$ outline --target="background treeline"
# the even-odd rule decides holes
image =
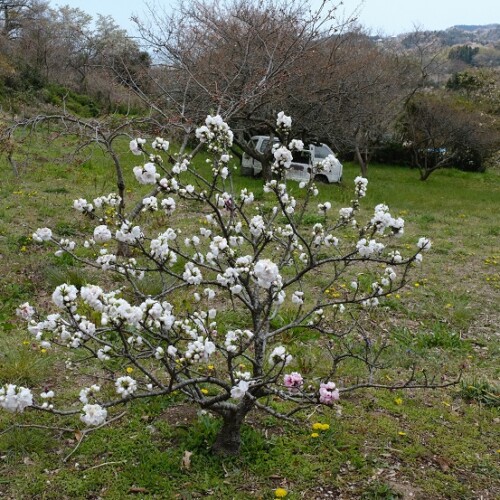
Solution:
[[[117,85],[117,74],[125,81],[128,75],[138,78],[140,72],[147,71],[151,60],[149,54],[141,49],[135,41],[108,16],[97,16],[96,20],[80,9],[67,6],[53,7],[49,2],[36,0],[1,0],[0,5],[0,101],[4,111],[17,113],[23,109],[23,104],[33,107],[45,103],[68,106],[68,110],[85,117],[115,112],[125,113],[136,104],[126,86]]]
[[[273,133],[273,118],[280,109],[294,116],[293,136],[330,143],[343,159],[357,159],[365,176],[370,162],[398,163],[418,168],[424,180],[436,169],[450,166],[482,172],[488,164],[494,164],[499,145],[500,82],[500,25],[478,26],[456,26],[440,33],[420,30],[390,38],[371,36],[353,19],[343,19],[326,2],[315,12],[299,2],[276,0],[253,2],[234,0],[227,2],[192,0],[181,3],[169,13],[152,8],[147,18],[136,20],[139,37],[133,38],[109,17],[99,16],[94,20],[81,9],[55,6],[43,0],[0,0],[0,103],[4,113],[17,116],[33,114],[55,107],[85,119],[112,115],[151,116],[156,128],[159,121],[188,134],[210,111],[222,114],[235,131],[238,151],[252,153],[251,135]]]

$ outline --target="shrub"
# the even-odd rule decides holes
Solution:
[[[430,248],[430,240],[422,237],[407,257],[390,248],[391,238],[403,235],[404,220],[391,217],[388,206],[377,205],[365,224],[359,220],[361,199],[366,195],[367,179],[355,178],[355,195],[348,206],[334,210],[331,202],[313,203],[319,192],[312,179],[292,188],[284,181],[291,153],[283,144],[275,150],[273,169],[278,179],[265,182],[262,200],[246,189],[233,192],[229,166],[232,132],[219,116],[208,116],[205,125],[196,130],[196,137],[210,153],[211,178],[205,178],[192,164],[192,155],[177,157],[169,154],[169,141],[156,137],[148,151],[146,141],[139,138],[130,142],[131,153],[145,157],[146,163],[133,169],[138,183],[153,188],[125,218],[118,209],[121,199],[114,193],[93,200],[77,199],[72,207],[95,222],[93,232],[81,246],[66,236],[58,240],[49,228],[39,228],[32,236],[37,243],[50,242],[58,247],[56,255],[71,255],[75,260],[101,271],[103,285],[62,283],[51,296],[57,312],[43,318],[26,302],[17,313],[28,321],[28,329],[43,349],[54,347],[74,350],[73,370],[94,363],[94,370],[106,370],[105,383],[80,388],[78,408],[56,409],[54,391],[46,390],[38,397],[25,387],[7,384],[0,391],[0,407],[19,412],[27,407],[59,414],[80,414],[81,421],[88,426],[104,425],[110,409],[138,398],[165,397],[174,393],[223,418],[223,424],[213,447],[218,453],[236,453],[240,445],[240,429],[247,413],[256,408],[279,418],[294,420],[297,411],[315,405],[334,406],[343,393],[366,387],[403,388],[431,386],[414,365],[405,379],[390,385],[376,380],[389,339],[362,329],[362,318],[378,307],[384,297],[405,285],[412,267],[422,261],[422,253]],[[343,365],[356,367],[356,379],[338,380]],[[287,133],[291,120],[281,115],[276,125]],[[305,349],[299,339],[307,338],[310,349]]]

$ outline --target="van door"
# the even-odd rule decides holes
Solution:
[[[254,176],[255,163],[261,164],[255,160],[251,156],[244,152],[242,156],[241,165],[241,174],[244,176]],[[255,149],[257,149],[258,143],[258,138],[252,138],[250,142],[250,146]]]

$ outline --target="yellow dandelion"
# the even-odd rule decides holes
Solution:
[[[274,493],[275,494],[275,498],[283,498],[287,496],[287,490],[283,488],[277,488]]]
[[[311,433],[311,437],[314,438],[320,437],[319,436],[319,434],[315,432],[313,433]]]
[[[208,394],[209,391],[207,389],[203,388],[201,390],[202,394],[206,394],[204,395]]]
[[[131,367],[127,367],[126,370],[127,373],[131,374],[134,370],[135,369]]]
[[[323,424],[318,422],[317,422],[313,424],[312,427],[313,430],[318,430],[322,429]]]
[[[211,364],[207,366],[208,370],[214,370],[215,366],[214,368],[214,365]]]
[[[30,343],[30,342],[26,340],[21,343],[24,345],[29,345]]]
[[[396,299],[400,299],[401,297],[401,295],[400,294],[396,294],[395,297]]]
[[[394,402],[398,405],[402,405],[403,401],[404,400],[400,397],[398,397],[394,399]]]
[[[421,284],[417,282],[413,284],[415,285],[414,286],[418,288],[420,285]]]
[[[44,354],[47,352],[47,349],[43,348],[39,351]]]
[[[406,436],[407,434],[406,432],[400,431],[398,433],[399,436]]]

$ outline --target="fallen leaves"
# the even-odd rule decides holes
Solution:
[[[186,450],[183,455],[181,462],[181,469],[186,470],[190,470],[191,466],[191,457],[193,453],[189,451]]]

